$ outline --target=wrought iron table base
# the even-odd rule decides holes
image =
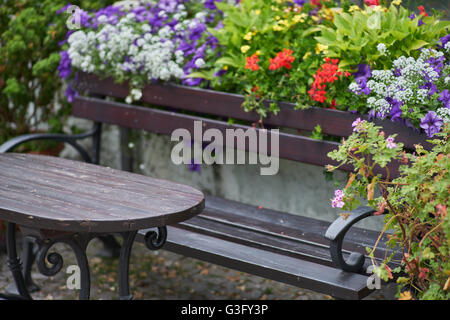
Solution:
[[[31,265],[35,259],[41,274],[51,277],[60,272],[63,266],[63,259],[61,255],[55,252],[48,252],[56,243],[64,243],[69,245],[75,254],[78,266],[80,268],[81,284],[79,296],[79,300],[88,300],[90,297],[90,271],[86,251],[88,245],[91,240],[105,234],[87,233],[72,233],[33,229],[26,227],[20,227],[25,236],[24,247],[27,251],[25,257],[27,260],[24,270],[22,270],[22,264],[17,254],[15,234],[16,230],[16,224],[12,223],[8,223],[7,228],[7,239],[6,239],[8,258],[8,267],[12,273],[15,285],[17,290],[17,294],[0,295],[0,299],[7,299],[30,300],[33,298],[29,295],[30,287],[34,284],[31,278]],[[119,233],[124,240],[120,249],[118,278],[120,300],[131,300],[133,297],[130,292],[129,283],[129,266],[131,251],[138,230]],[[158,232],[152,230],[147,232],[145,236],[145,242],[147,247],[151,250],[157,250],[163,247],[167,238],[167,227],[158,227]],[[38,249],[36,252],[32,251],[35,244]]]

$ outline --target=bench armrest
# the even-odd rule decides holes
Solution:
[[[354,224],[363,219],[373,215],[376,211],[371,208],[366,206],[362,206],[352,211],[350,215],[345,218],[341,216],[331,224],[326,232],[325,237],[330,240],[330,249],[331,257],[335,265],[345,271],[357,273],[362,271],[365,260],[364,255],[356,252],[351,253],[347,260],[344,259],[342,252],[342,243],[347,232]]]
[[[70,134],[57,134],[45,133],[29,134],[15,137],[9,140],[0,146],[0,153],[4,153],[9,152],[20,145],[27,142],[41,140],[52,140],[59,141],[67,143],[76,149],[81,156],[85,162],[92,163],[97,163],[99,146],[99,138],[95,139],[100,136],[101,130],[101,123],[95,123],[93,129],[85,133],[69,135]],[[81,146],[77,142],[77,140],[81,140],[90,137],[94,137],[94,162],[88,152]]]

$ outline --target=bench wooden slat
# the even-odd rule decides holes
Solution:
[[[151,132],[170,135],[177,129],[182,128],[188,130],[191,134],[192,139],[194,139],[194,121],[202,121],[204,130],[212,128],[218,129],[222,132],[224,137],[227,129],[239,129],[246,130],[251,127],[240,125],[229,125],[227,122],[215,120],[149,108],[135,106],[93,98],[78,97],[73,104],[73,108],[72,112],[75,116],[99,122],[107,123],[135,129],[142,129]],[[298,135],[283,133],[279,133],[279,157],[282,158],[320,166],[324,166],[328,164],[338,164],[326,156],[328,153],[338,148],[339,143],[329,141],[317,140]],[[398,162],[389,164],[389,170],[392,177],[398,176]],[[386,175],[386,170],[375,167],[374,172],[382,175]],[[344,165],[340,168],[345,171],[351,171],[354,169],[349,165]],[[249,145],[246,141],[244,150],[249,150]],[[235,145],[234,148],[240,148]]]
[[[259,121],[259,116],[254,112],[245,112],[241,106],[245,98],[241,95],[183,86],[172,84],[148,84],[143,90],[142,101],[150,104],[214,115],[233,118],[253,122]],[[280,112],[276,115],[270,114],[263,120],[266,125],[286,127],[312,131],[317,124],[321,124],[322,130],[325,134],[347,137],[353,131],[351,125],[358,116],[367,120],[367,116],[356,115],[348,112],[313,107],[306,110],[295,110],[295,105],[291,103],[279,102]],[[110,78],[102,80],[95,76],[89,74],[81,73],[77,84],[78,90],[87,91],[94,94],[110,96],[125,99],[129,94],[129,86],[125,84],[117,84]],[[389,120],[376,120],[377,125],[381,125],[387,134],[399,133],[397,141],[401,141],[408,147],[412,149],[415,144],[420,143],[425,146],[431,146],[426,141],[426,137],[417,131]]]
[[[264,208],[260,209],[258,207],[218,197],[210,196],[206,196],[206,209],[196,218],[217,218],[229,224],[252,231],[275,235],[279,237],[290,238],[296,241],[300,241],[312,243],[316,246],[329,247],[329,240],[324,237],[330,223],[326,221]],[[354,227],[348,231],[346,235],[343,250],[350,252],[359,252],[366,255],[365,248],[373,246],[378,238],[380,232]],[[375,253],[375,257],[381,258],[385,256],[386,250],[389,255],[392,250],[387,250],[382,244],[387,241],[387,236],[384,234],[380,240],[380,244]]]
[[[209,262],[277,281],[327,294],[337,298],[360,299],[368,295],[371,291],[366,287],[367,276],[349,273],[330,267],[256,248],[249,247],[244,245],[174,227],[168,227],[168,238],[164,248],[175,253]],[[143,241],[146,230],[141,230],[138,234],[137,241]]]

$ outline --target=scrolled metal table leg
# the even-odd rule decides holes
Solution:
[[[8,258],[8,266],[13,276],[14,281],[19,295],[10,294],[12,295],[3,295],[3,298],[10,299],[30,300],[32,299],[27,289],[23,275],[22,270],[22,265],[20,260],[17,255],[16,238],[15,240],[16,228],[16,224],[12,223],[7,223],[7,233],[6,242]]]
[[[158,232],[156,232],[152,230],[147,232],[145,236],[144,237],[145,243],[148,249],[153,250],[157,250],[161,249],[164,245],[167,239],[167,227],[165,226],[161,226],[163,227],[158,227]]]
[[[119,300],[132,300],[133,298],[130,292],[129,283],[129,267],[131,251],[137,232],[138,231],[132,231],[128,232],[121,233],[123,240],[120,253],[119,264]],[[158,232],[152,230],[148,231],[144,237],[146,246],[151,250],[157,250],[163,247],[166,241],[167,237],[167,229],[164,225],[163,227],[158,227]]]
[[[50,276],[54,276],[60,271],[63,265],[63,259],[61,255],[55,252],[49,253],[48,252],[51,247],[57,243],[65,243],[69,245],[75,254],[78,265],[80,269],[81,285],[79,296],[79,300],[89,300],[90,296],[90,271],[86,253],[86,249],[89,242],[95,235],[83,234],[74,234],[67,237],[41,241],[40,242],[40,247],[36,261],[39,270],[43,275]],[[51,266],[47,266],[46,259],[50,265]]]

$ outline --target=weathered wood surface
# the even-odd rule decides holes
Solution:
[[[5,220],[29,227],[64,231],[89,232],[120,232],[174,224],[199,214],[204,209],[204,197],[201,192],[191,187],[145,176],[70,160],[45,156],[7,153],[0,155],[0,220]]]
[[[254,122],[259,121],[259,115],[254,112],[245,112],[241,106],[245,99],[242,95],[171,84],[156,84],[148,84],[143,90],[142,101],[150,104],[184,110]],[[269,114],[264,120],[264,124],[270,126],[284,127],[312,131],[317,124],[321,125],[323,133],[343,137],[349,136],[352,132],[352,124],[357,118],[368,119],[368,115],[358,115],[343,111],[312,107],[306,110],[295,110],[294,103],[279,102],[280,111],[277,115]],[[112,78],[102,79],[91,74],[81,73],[78,79],[77,88],[82,91],[124,99],[129,93],[129,84],[116,84]],[[396,140],[404,143],[406,147],[413,149],[415,144],[420,143],[427,148],[433,147],[427,141],[426,135],[418,131],[387,119],[388,120],[375,120],[376,124],[382,126],[387,135],[398,133]]]
[[[151,132],[168,135],[178,128],[183,128],[189,131],[194,140],[194,121],[202,121],[202,127],[203,131],[212,128],[220,130],[224,135],[227,129],[239,129],[246,130],[252,127],[236,124],[230,125],[225,121],[214,120],[206,118],[150,108],[136,106],[94,98],[78,97],[73,104],[73,114],[78,117],[129,128],[145,130]],[[304,136],[280,132],[279,137],[279,157],[285,159],[321,166],[329,164],[335,165],[338,164],[327,156],[328,153],[338,148],[340,144],[336,142],[312,139]],[[389,165],[390,178],[395,178],[398,174],[398,167],[399,163],[394,162]],[[386,176],[386,170],[375,166],[374,172]],[[340,169],[347,171],[352,171],[353,167],[349,165],[343,165]],[[245,151],[249,151],[249,145],[247,140],[244,146]],[[268,149],[268,154],[270,154],[270,143]],[[270,134],[267,139],[270,140]]]

